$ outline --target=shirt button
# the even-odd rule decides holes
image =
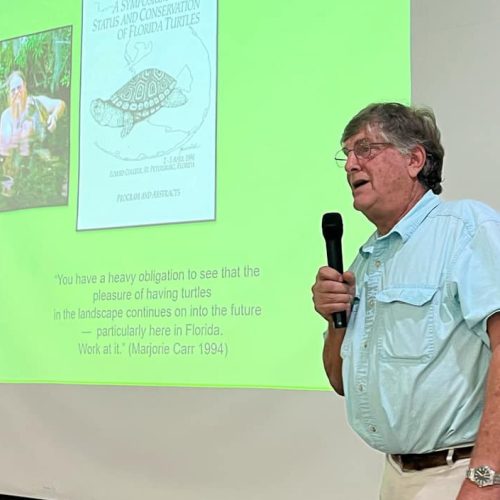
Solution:
[[[369,308],[373,308],[374,304],[374,301],[373,300],[369,300],[368,302],[368,306]]]
[[[360,392],[363,392],[364,388],[365,387],[361,384],[359,384],[358,388]]]
[[[380,267],[381,263],[381,261],[380,260],[376,260],[375,263],[375,267],[378,268]]]
[[[375,426],[371,425],[370,427],[369,425],[369,430],[371,433],[375,433],[377,430]]]
[[[368,343],[366,342],[363,343],[363,348],[366,349],[368,348]]]

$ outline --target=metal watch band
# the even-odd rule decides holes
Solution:
[[[500,473],[498,473],[486,465],[481,465],[477,467],[469,468],[466,473],[466,478],[475,483],[478,487],[483,487],[495,485],[500,485]]]

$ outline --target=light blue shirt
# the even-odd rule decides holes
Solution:
[[[491,353],[486,327],[488,317],[500,309],[500,217],[494,210],[478,202],[470,201],[443,202],[429,190],[412,209],[388,234],[381,237],[374,233],[361,249],[351,268],[356,277],[356,295],[341,351],[343,362],[343,378],[349,423],[370,446],[386,453],[423,453],[456,445],[474,442],[483,408],[485,381]]]

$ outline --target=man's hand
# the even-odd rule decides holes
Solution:
[[[325,266],[320,268],[317,274],[315,283],[312,288],[314,305],[316,310],[324,319],[328,321],[328,334],[325,340],[323,351],[323,360],[325,371],[332,386],[338,394],[344,395],[342,375],[342,360],[340,354],[341,347],[345,333],[345,328],[339,329],[334,329],[332,314],[336,312],[346,311],[347,318],[349,318],[352,303],[355,293],[355,275],[351,272],[346,272],[342,274],[332,268]]]
[[[57,124],[57,115],[54,111],[52,114],[50,114],[47,120],[47,130],[52,133],[56,128]]]
[[[467,479],[465,479],[456,500],[500,500],[500,486],[490,486],[481,488],[471,482]]]
[[[342,274],[330,267],[326,266],[320,268],[317,274],[315,283],[312,287],[313,299],[315,310],[331,324],[333,312],[346,311],[348,319],[350,312],[351,306],[355,293],[355,275],[351,272],[346,272]]]

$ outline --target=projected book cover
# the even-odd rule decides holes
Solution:
[[[72,27],[65,27],[38,33],[29,34],[0,42],[0,81],[5,82],[0,88],[0,99],[3,103],[0,119],[0,211],[47,206],[66,205],[68,196],[69,154],[69,99],[71,80]]]
[[[208,220],[215,219],[215,160],[217,0],[170,2],[156,2],[104,0],[84,0],[83,9],[80,125],[80,172],[77,229],[91,229]]]

